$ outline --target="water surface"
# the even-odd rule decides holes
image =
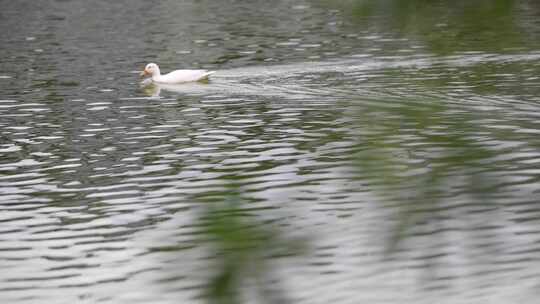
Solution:
[[[536,303],[539,288],[540,210],[537,205],[540,189],[540,132],[538,14],[540,7],[532,1],[481,1],[474,10],[463,0],[454,3],[411,1],[407,5],[392,1],[254,1],[120,1],[110,2],[54,1],[5,1],[0,4],[0,49],[3,57],[0,78],[0,300],[11,303],[156,303],[203,302],[202,294],[219,261],[210,242],[199,242],[199,216],[206,204],[220,205],[229,198],[231,184],[238,186],[245,214],[262,227],[276,227],[290,237],[309,238],[309,249],[303,255],[271,259],[275,277],[268,285],[277,286],[294,303]],[[174,68],[204,68],[218,71],[209,83],[141,87],[136,73],[149,61],[158,62],[164,71]],[[256,282],[248,280],[242,290],[248,302],[259,303],[263,299],[253,291]]]

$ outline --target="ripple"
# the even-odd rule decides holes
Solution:
[[[346,27],[331,9],[298,5],[293,22],[266,25],[266,15],[256,19],[277,34],[273,38],[264,33],[252,31],[254,24],[244,22],[245,10],[238,11],[238,26],[223,22],[222,10],[214,10],[202,30],[211,29],[199,38],[177,39],[179,34],[153,33],[157,41],[173,41],[171,48],[196,65],[216,65],[198,59],[223,57],[222,68],[209,83],[140,88],[127,58],[142,58],[135,43],[117,53],[118,72],[102,66],[88,73],[88,66],[110,49],[106,41],[125,42],[114,35],[122,28],[107,31],[108,19],[102,17],[103,32],[112,35],[96,49],[77,39],[77,32],[55,29],[49,38],[36,32],[35,46],[5,59],[8,69],[13,64],[37,71],[22,77],[20,85],[5,80],[2,84],[0,147],[0,208],[0,293],[7,302],[92,302],[119,303],[146,302],[165,303],[198,301],[218,257],[200,240],[198,213],[210,204],[219,204],[231,194],[230,184],[237,186],[245,203],[240,211],[261,227],[290,228],[290,235],[315,235],[310,251],[297,260],[269,260],[294,302],[387,303],[433,303],[433,299],[448,303],[486,302],[511,303],[533,293],[538,272],[539,210],[536,202],[539,191],[538,113],[540,109],[537,95],[539,52],[516,51],[510,55],[478,52],[457,52],[447,57],[425,54],[427,47],[407,47],[408,42],[370,29],[350,34],[319,36],[321,29]],[[66,85],[67,81],[36,79],[38,69],[65,78],[85,66],[75,86]],[[76,52],[66,44],[59,45],[63,60],[50,56],[51,40],[79,42]],[[394,226],[403,233],[392,254],[385,253],[389,240],[395,240]],[[110,6],[92,6],[98,15],[112,18]],[[182,20],[174,17],[157,5],[160,20]],[[320,9],[320,20],[302,15]],[[370,157],[364,164],[356,157],[364,151]],[[180,3],[179,8],[191,13],[191,5]],[[386,53],[385,44],[396,46],[396,51]],[[335,47],[352,40],[348,50]],[[137,16],[137,3],[127,14]],[[37,55],[32,51],[38,47],[48,50]],[[38,9],[36,24],[43,28]],[[238,40],[238,32],[251,34]],[[280,62],[261,64],[272,58]]]

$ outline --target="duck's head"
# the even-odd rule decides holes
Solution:
[[[158,65],[154,63],[148,63],[145,68],[140,74],[140,76],[144,76],[148,75],[150,76],[159,75],[160,73],[160,71]]]

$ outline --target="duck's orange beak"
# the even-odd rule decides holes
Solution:
[[[145,69],[146,70],[143,70],[140,74],[141,77],[146,76],[151,74]]]

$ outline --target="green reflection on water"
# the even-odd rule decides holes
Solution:
[[[231,304],[244,302],[242,292],[247,290],[246,286],[255,287],[255,292],[263,303],[290,303],[283,290],[279,288],[279,276],[275,273],[273,265],[277,258],[291,257],[305,252],[307,241],[290,239],[281,231],[275,228],[271,221],[262,220],[246,206],[237,187],[231,187],[222,202],[206,202],[206,209],[199,221],[201,228],[201,240],[210,241],[215,251],[213,255],[217,260],[218,265],[214,275],[207,284],[206,297],[209,303]]]
[[[478,129],[473,124],[476,114],[454,109],[444,104],[442,100],[431,99],[413,100],[387,101],[397,103],[391,106],[386,105],[381,100],[381,105],[373,105],[359,113],[358,120],[368,131],[359,140],[359,151],[356,155],[356,162],[360,179],[368,183],[368,187],[381,197],[386,202],[394,203],[397,208],[396,225],[390,229],[393,236],[388,242],[387,254],[394,252],[397,246],[418,223],[435,219],[447,208],[448,200],[454,200],[454,204],[466,203],[490,204],[489,193],[495,193],[497,181],[488,174],[493,167],[490,159],[496,156],[495,152],[482,145],[478,138]],[[414,146],[402,138],[414,138]]]
[[[442,55],[466,51],[481,51],[485,52],[500,51],[517,48],[531,48],[538,45],[527,34],[529,16],[527,10],[532,8],[538,10],[538,3],[533,1],[493,0],[468,1],[464,0],[454,1],[436,1],[414,0],[409,1],[393,0],[384,1],[370,0],[362,0],[346,1],[322,1],[325,6],[339,9],[345,12],[352,22],[360,30],[368,29],[372,32],[377,32],[406,38],[418,41],[432,53]]]

